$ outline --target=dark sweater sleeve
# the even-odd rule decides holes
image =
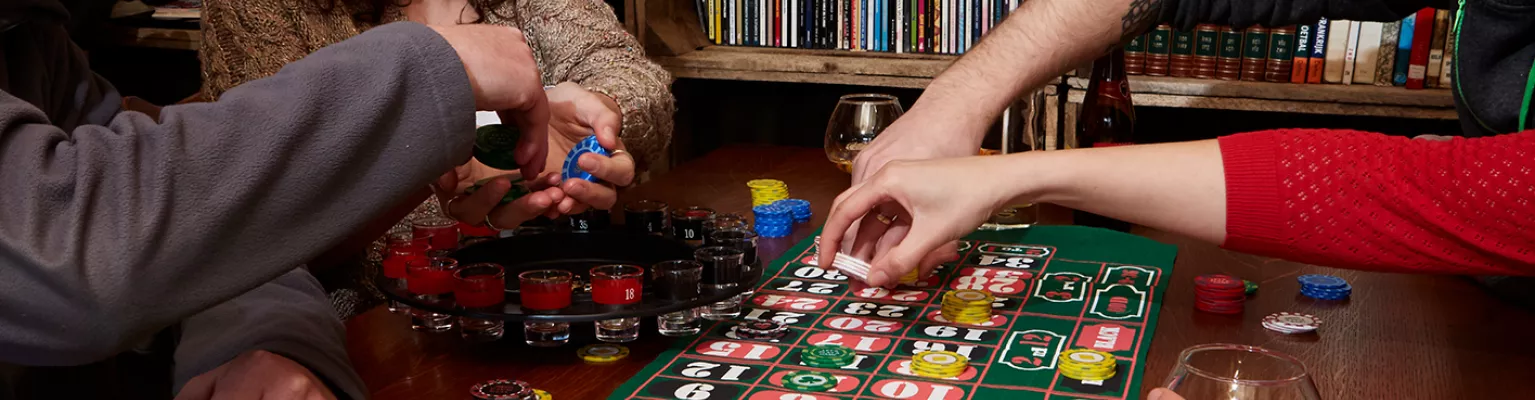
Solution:
[[[258,288],[192,316],[183,322],[175,355],[174,387],[177,393],[192,378],[212,370],[248,351],[263,350],[280,355],[303,365],[327,383],[340,399],[366,399],[365,386],[350,364],[345,345],[345,328],[333,313],[328,299],[319,282],[303,269],[296,269]]]
[[[1279,26],[1316,23],[1320,18],[1386,22],[1399,20],[1421,8],[1428,7],[1451,9],[1455,3],[1448,0],[1163,0],[1160,21],[1171,24],[1178,29],[1193,29],[1197,24],[1208,23],[1245,27],[1259,25],[1275,27]]]
[[[104,124],[85,124],[61,130],[38,105],[7,92],[0,95],[0,227],[0,361],[31,365],[65,365],[95,361],[197,312],[264,284],[300,265],[469,156],[474,106],[467,75],[453,48],[435,32],[420,24],[399,23],[383,26],[321,50],[271,76],[228,91],[218,102],[165,107],[158,122],[140,113],[121,112]],[[11,83],[42,79],[63,79],[84,90],[96,77],[83,68],[80,75],[9,76]],[[7,65],[36,61],[9,59]]]

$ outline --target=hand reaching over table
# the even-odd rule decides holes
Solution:
[[[567,196],[555,207],[559,213],[569,214],[582,212],[588,208],[610,209],[617,201],[616,186],[626,186],[634,181],[636,162],[619,137],[622,126],[622,115],[618,103],[611,97],[588,90],[573,82],[564,82],[547,91],[550,108],[550,155],[546,161],[546,170],[560,170],[566,157],[577,144],[588,137],[595,135],[599,145],[611,153],[607,156],[596,154],[584,154],[577,161],[579,167],[601,181],[597,183],[581,179],[568,179],[559,185]]]
[[[546,143],[548,124],[550,116],[548,100],[544,94],[538,66],[521,30],[510,27],[480,24],[432,26],[456,51],[467,72],[474,95],[477,110],[496,111],[504,121],[512,121],[522,132],[515,154],[515,159],[522,167],[522,176],[536,176],[543,171],[545,164],[533,161],[547,158],[549,150]]]

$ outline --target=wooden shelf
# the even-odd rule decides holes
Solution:
[[[145,47],[169,49],[199,51],[201,44],[201,32],[197,29],[182,29],[123,26],[119,25],[111,28],[108,32],[110,42],[124,46]]]
[[[656,61],[677,77],[685,78],[833,84],[910,88],[923,88],[954,60],[954,56],[841,51],[833,50],[810,50],[725,46],[707,46],[701,49],[674,56],[657,56]]]
[[[1408,90],[1400,87],[1385,87],[1368,85],[1300,84],[1143,76],[1132,76],[1130,80],[1135,105],[1142,106],[1304,113],[1312,114],[1372,116],[1423,119],[1457,119],[1453,97],[1449,90],[1441,89]],[[1073,90],[1068,95],[1068,102],[1081,103],[1087,84],[1087,79],[1074,77],[1067,80]]]

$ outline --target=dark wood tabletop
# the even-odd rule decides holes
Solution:
[[[1363,272],[1317,267],[1223,250],[1213,245],[1162,232],[1137,228],[1136,233],[1180,248],[1150,350],[1143,393],[1161,384],[1175,363],[1178,352],[1192,345],[1221,342],[1255,345],[1293,355],[1305,362],[1325,399],[1406,399],[1507,398],[1535,393],[1535,341],[1528,340],[1535,328],[1531,312],[1495,299],[1464,277]],[[550,392],[558,399],[602,399],[657,356],[670,341],[654,333],[653,321],[647,321],[641,339],[628,345],[632,352],[626,359],[607,365],[584,364],[572,355],[579,346],[593,341],[590,324],[573,324],[572,344],[560,348],[539,349],[520,344],[520,327],[508,326],[507,339],[493,344],[468,344],[454,334],[428,334],[411,331],[408,319],[379,307],[346,322],[351,360],[376,399],[463,399],[472,384],[495,378],[521,379]],[[724,212],[749,213],[750,199],[744,182],[760,177],[786,181],[793,196],[811,201],[816,215],[811,224],[800,224],[790,238],[760,240],[763,257],[772,260],[821,225],[834,197],[849,185],[849,176],[832,166],[820,149],[777,147],[728,147],[687,163],[621,194],[622,200],[655,199],[677,206],[700,205]],[[1194,311],[1193,277],[1208,273],[1227,273],[1257,282],[1261,287],[1240,316],[1223,316]],[[1351,299],[1335,304],[1314,302],[1298,294],[1297,274],[1326,273],[1346,278],[1355,288]],[[1261,328],[1261,317],[1280,311],[1311,313],[1325,321],[1317,335],[1286,336]],[[1047,224],[1064,213],[1047,211]]]

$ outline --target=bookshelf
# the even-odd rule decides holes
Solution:
[[[198,51],[201,45],[201,31],[196,29],[141,27],[122,25],[114,25],[108,30],[109,42],[123,46],[158,48],[165,49]]]
[[[678,78],[854,85],[902,88],[923,88],[957,58],[950,55],[884,53],[880,52],[793,49],[713,45],[700,27],[694,4],[692,0],[626,0],[626,17],[635,19],[625,23],[645,46],[648,55]],[[1452,93],[1445,89],[1408,90],[1398,87],[1381,87],[1369,85],[1300,84],[1162,77],[1135,75],[1131,78],[1131,89],[1137,106],[1190,108],[1446,120],[1456,118]],[[1067,103],[1080,103],[1087,85],[1084,78],[1068,77]]]

